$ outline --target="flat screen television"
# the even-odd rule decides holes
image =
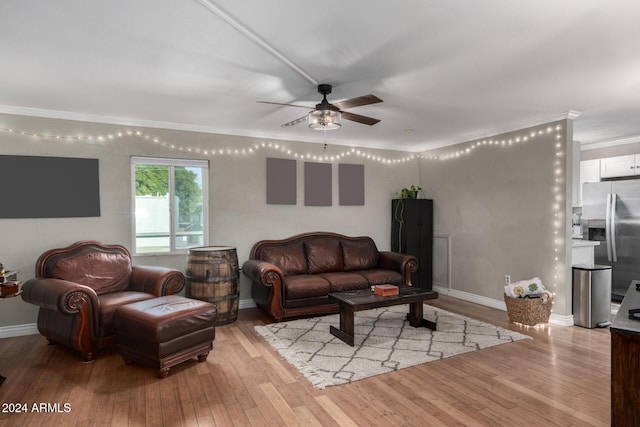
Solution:
[[[98,159],[34,156],[0,155],[0,218],[53,218],[76,217],[95,217],[100,216],[99,166]]]

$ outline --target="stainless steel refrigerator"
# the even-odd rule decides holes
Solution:
[[[583,238],[600,241],[601,245],[594,247],[595,259],[595,264],[611,265],[612,269],[612,301],[621,301],[629,287],[632,280],[640,280],[640,179],[587,183],[583,184]]]

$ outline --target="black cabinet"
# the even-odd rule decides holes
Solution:
[[[432,291],[433,241],[433,199],[392,199],[391,251],[413,255],[418,259],[418,271],[412,274],[412,285]]]

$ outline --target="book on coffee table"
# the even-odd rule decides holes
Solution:
[[[374,288],[374,294],[380,296],[387,296],[398,295],[399,293],[399,289],[397,286],[389,284],[384,284],[382,285],[376,285]]]

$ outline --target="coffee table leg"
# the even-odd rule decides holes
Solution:
[[[409,303],[409,312],[406,317],[412,327],[426,327],[432,330],[436,330],[436,323],[423,318],[423,302],[417,302],[415,303]]]
[[[348,310],[341,308],[340,313],[340,329],[330,326],[330,333],[343,341],[349,345],[354,347],[354,311]]]

